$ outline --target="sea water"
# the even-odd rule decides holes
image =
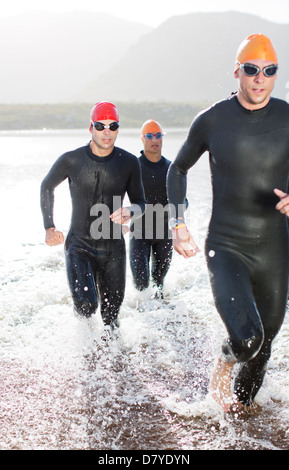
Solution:
[[[66,278],[63,246],[51,248],[45,245],[42,218],[39,205],[39,189],[41,181],[57,157],[66,151],[82,146],[89,141],[89,131],[44,131],[0,132],[0,182],[1,210],[0,279],[1,284],[0,329],[0,449],[97,450],[238,450],[289,449],[289,327],[288,314],[276,340],[263,387],[257,396],[255,409],[243,415],[225,415],[208,393],[210,374],[225,334],[224,328],[214,307],[203,250],[211,208],[211,190],[208,156],[204,155],[188,175],[188,223],[201,251],[196,257],[187,260],[174,253],[171,267],[165,281],[165,301],[154,299],[152,287],[141,293],[134,290],[128,263],[126,296],[120,312],[120,326],[117,334],[108,342],[103,341],[103,325],[98,311],[91,320],[77,318],[74,313]],[[57,227],[67,234],[71,211],[68,184],[66,180],[55,190],[55,220]],[[172,160],[186,136],[186,130],[168,129],[164,138],[163,155]],[[138,130],[120,130],[117,145],[139,155],[141,144]]]

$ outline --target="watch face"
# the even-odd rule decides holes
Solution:
[[[177,224],[177,220],[175,219],[171,219],[169,222],[169,227],[171,230],[175,228]]]

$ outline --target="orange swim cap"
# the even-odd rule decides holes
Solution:
[[[144,135],[148,133],[154,133],[161,132],[162,134],[162,129],[160,125],[157,121],[151,120],[147,120],[143,125],[142,127],[141,134]]]
[[[236,61],[243,63],[250,61],[250,60],[259,59],[271,61],[277,65],[278,61],[277,55],[269,38],[262,34],[254,34],[247,37],[241,44],[238,49],[236,57]]]

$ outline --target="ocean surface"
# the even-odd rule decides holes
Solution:
[[[289,450],[289,321],[287,313],[283,327],[276,340],[263,387],[257,396],[255,409],[242,415],[224,413],[208,394],[210,374],[225,334],[224,328],[215,309],[209,284],[203,249],[211,208],[211,191],[208,158],[205,154],[189,173],[188,186],[189,209],[188,214],[189,224],[202,252],[193,259],[186,260],[175,254],[166,280],[164,301],[154,299],[152,288],[140,294],[133,287],[128,264],[126,296],[120,313],[120,325],[118,333],[109,343],[102,340],[103,327],[99,312],[90,320],[80,320],[74,315],[66,278],[63,246],[51,248],[45,245],[42,218],[39,205],[39,189],[41,181],[57,157],[66,151],[82,146],[90,140],[88,130],[66,131],[0,132],[0,193],[1,201],[0,288],[0,450],[181,450]],[[55,191],[55,220],[58,228],[67,234],[71,209],[67,180]],[[186,135],[186,130],[168,129],[164,138],[163,155],[172,160]],[[141,148],[139,130],[121,130],[116,144],[138,155]]]

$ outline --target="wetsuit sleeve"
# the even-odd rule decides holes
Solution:
[[[128,184],[127,190],[127,194],[129,198],[131,204],[130,209],[132,213],[132,216],[136,219],[140,217],[144,214],[145,210],[145,206],[146,204],[144,191],[141,174],[141,170],[140,165],[138,159],[134,159],[131,175]]]
[[[41,185],[40,196],[40,202],[44,225],[44,228],[47,229],[55,226],[53,217],[54,199],[54,191],[57,186],[68,177],[68,158],[64,153],[54,164],[46,176],[43,180]]]
[[[187,182],[187,172],[198,160],[203,153],[208,149],[207,147],[205,135],[206,135],[204,121],[204,112],[196,117],[191,126],[188,136],[186,140],[180,149],[174,162],[170,166],[167,178],[167,190],[169,203],[173,206],[176,218],[179,217],[183,217],[187,206],[186,200]]]

